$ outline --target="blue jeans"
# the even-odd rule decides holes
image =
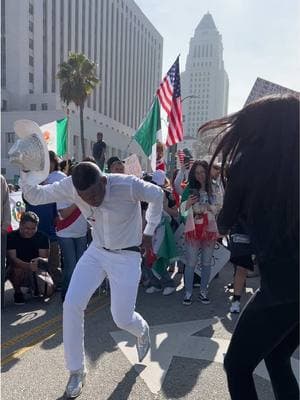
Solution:
[[[186,256],[187,262],[185,268],[184,274],[185,282],[185,291],[188,296],[192,295],[193,288],[194,272],[196,266],[198,262],[198,256],[200,247],[201,249],[201,279],[200,290],[203,291],[207,289],[209,281],[211,270],[211,261],[214,250],[215,242],[199,242],[192,244],[186,241]]]
[[[73,272],[78,261],[83,254],[87,248],[87,236],[77,238],[68,238],[58,237],[59,243],[63,257],[64,263],[62,283],[62,293],[61,291],[62,299],[64,300]]]

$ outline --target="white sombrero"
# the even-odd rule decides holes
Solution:
[[[19,120],[14,122],[14,130],[19,138],[8,153],[10,162],[19,166],[21,170],[21,178],[24,183],[31,185],[36,185],[44,181],[49,174],[49,154],[46,142],[44,139],[43,134],[38,124],[30,120]]]

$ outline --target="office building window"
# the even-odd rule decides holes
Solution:
[[[34,7],[32,3],[29,3],[29,14],[33,15],[34,13]]]
[[[36,104],[30,104],[30,111],[36,111],[37,107],[36,108]]]
[[[43,93],[47,93],[47,65],[48,59],[47,54],[47,46],[48,42],[47,31],[47,0],[43,0]]]
[[[34,44],[33,39],[29,38],[29,48],[33,50],[34,48]]]
[[[79,19],[78,21],[79,13],[79,0],[76,0],[75,7],[75,27],[77,27],[77,29],[75,29],[75,52],[78,52],[78,29]]]
[[[56,23],[56,0],[52,0],[52,83],[51,87],[52,93],[55,93],[56,85],[56,28],[57,30]]]
[[[30,32],[34,32],[34,25],[32,21],[29,21],[29,30]]]
[[[6,111],[7,109],[7,100],[2,100],[1,112],[2,111]]]
[[[48,104],[46,103],[42,103],[41,105],[41,109],[44,110],[48,110]]]
[[[69,0],[68,5],[68,53],[71,49],[71,42],[72,24],[72,0]],[[76,28],[75,30],[78,28],[76,27],[74,28]]]
[[[32,66],[34,65],[34,60],[33,56],[29,55],[29,65]]]
[[[79,143],[79,136],[75,135],[73,137],[73,143],[74,147],[78,147]]]
[[[7,139],[7,143],[9,144],[13,144],[15,141],[15,133],[13,132],[7,132],[6,135]]]
[[[34,82],[34,77],[33,73],[29,72],[29,82],[32,83]]]

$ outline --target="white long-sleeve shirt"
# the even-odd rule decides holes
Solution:
[[[41,186],[39,185],[34,187],[21,183],[25,199],[32,204],[44,204],[52,202],[69,201],[76,204],[92,227],[94,244],[98,247],[103,247],[113,250],[125,248],[133,246],[139,246],[142,241],[142,222],[140,200],[149,203],[146,215],[147,224],[144,230],[144,234],[151,236],[160,221],[163,205],[163,192],[161,188],[150,183],[141,180],[135,177],[121,174],[107,175],[106,193],[102,204],[98,207],[92,207],[81,199],[72,183],[72,178],[68,177],[60,181],[49,185]]]

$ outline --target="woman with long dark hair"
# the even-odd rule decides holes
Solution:
[[[299,388],[291,367],[291,357],[299,343],[299,120],[300,102],[298,97],[291,95],[276,95],[263,98],[248,105],[239,112],[219,120],[208,123],[200,128],[200,133],[215,128],[222,130],[222,136],[210,164],[211,165],[218,154],[222,155],[222,170],[221,174],[226,185],[223,208],[218,218],[218,226],[220,234],[226,234],[238,220],[242,223],[250,237],[259,265],[261,277],[261,287],[250,300],[240,317],[232,337],[224,363],[232,400],[258,400],[252,373],[260,361],[264,360],[270,376],[276,400],[299,399]],[[224,176],[224,170],[229,165],[229,179]]]
[[[204,161],[195,161],[189,173],[188,184],[182,195],[181,204],[181,214],[185,222],[185,240],[186,262],[184,274],[185,296],[183,302],[184,306],[192,304],[192,296],[194,275],[194,271],[199,259],[199,251],[201,248],[201,278],[199,300],[204,304],[209,304],[210,302],[208,295],[208,286],[211,270],[211,261],[214,249],[216,239],[218,235],[215,218],[216,208],[214,205],[215,201],[212,191],[208,169],[208,163]]]

